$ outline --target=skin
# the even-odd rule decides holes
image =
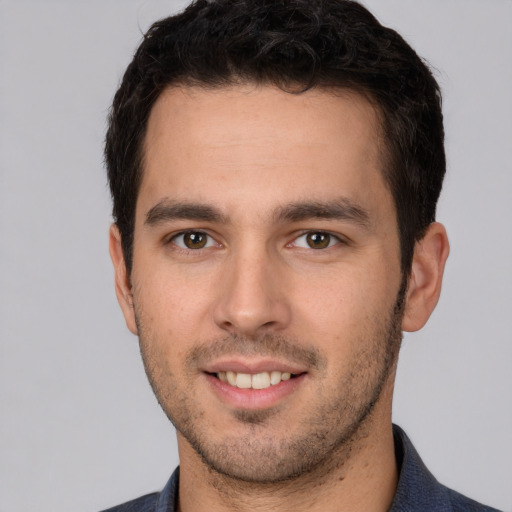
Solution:
[[[186,87],[168,88],[151,111],[145,143],[144,174],[137,202],[132,273],[128,277],[116,226],[111,228],[110,249],[116,273],[116,292],[130,331],[139,336],[146,371],[159,402],[176,427],[180,457],[180,510],[213,510],[346,510],[387,511],[398,482],[391,426],[391,401],[401,330],[418,330],[427,320],[438,299],[448,244],[444,228],[435,222],[417,246],[402,306],[399,299],[402,283],[396,211],[382,173],[378,116],[371,104],[355,93],[314,90],[295,96],[269,86],[238,85],[214,90]],[[276,398],[258,392],[232,398],[212,374],[232,364],[236,367],[292,369],[299,377]],[[201,248],[190,244],[193,239],[207,242]],[[315,246],[314,237],[328,243]]]

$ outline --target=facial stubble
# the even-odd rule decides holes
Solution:
[[[327,371],[328,361],[316,348],[297,341],[270,334],[256,340],[235,336],[200,344],[190,351],[186,360],[182,382],[172,372],[165,357],[158,352],[155,337],[141,310],[134,303],[142,356],[147,376],[160,405],[179,433],[201,458],[209,470],[236,481],[263,484],[283,483],[319,471],[324,474],[345,464],[356,450],[359,441],[368,435],[374,409],[381,398],[385,387],[393,379],[402,338],[401,325],[406,285],[404,279],[392,311],[383,319],[367,319],[367,329],[356,343],[360,350],[353,356],[350,371],[340,375],[335,384],[328,386],[321,378]],[[280,356],[304,364],[320,378],[315,381],[317,402],[301,417],[282,418],[286,413],[280,406],[258,411],[238,410],[232,413],[233,433],[227,431],[221,440],[212,439],[215,427],[193,393],[199,363],[223,354],[238,355]]]

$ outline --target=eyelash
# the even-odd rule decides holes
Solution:
[[[303,233],[297,237],[292,241],[290,245],[304,249],[311,249],[316,251],[320,251],[325,250],[339,244],[347,244],[340,236],[334,234],[327,231],[317,230],[311,230]],[[314,236],[318,236],[327,238],[327,242],[325,246],[322,246],[323,239],[320,240],[320,247],[313,247],[306,241],[307,237]],[[303,246],[298,245],[296,242],[304,237],[305,243]]]
[[[215,241],[213,237],[204,231],[198,230],[188,230],[180,232],[174,235],[169,239],[169,243],[173,244],[175,246],[179,249],[185,251],[191,251],[195,252],[201,249],[207,249],[216,245],[218,246],[222,245]],[[187,236],[191,236],[189,237],[197,236],[206,238],[205,245],[198,247],[186,247],[184,239]],[[182,241],[181,245],[176,242],[181,237]]]
[[[346,241],[330,232],[319,230],[310,230],[303,233],[293,239],[286,247],[297,247],[303,249],[311,249],[317,251],[325,250],[339,244],[346,244]],[[186,230],[172,236],[168,241],[180,250],[185,251],[195,252],[203,249],[207,249],[215,246],[219,247],[223,244],[218,243],[213,237],[206,232],[201,230]],[[190,236],[193,243],[196,236],[197,236],[198,247],[187,247],[184,237]],[[318,241],[320,246],[312,247],[306,237],[316,237],[320,237]],[[296,244],[300,239],[304,239],[304,245]],[[202,237],[205,237],[204,245],[201,245],[202,241]],[[181,238],[181,243],[176,242]]]

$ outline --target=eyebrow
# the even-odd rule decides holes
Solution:
[[[346,198],[342,198],[327,202],[315,201],[301,201],[277,207],[272,214],[274,223],[291,222],[298,222],[311,219],[322,219],[348,221],[359,225],[367,229],[370,227],[370,215],[366,210]],[[155,226],[166,222],[183,219],[220,223],[227,223],[228,219],[220,210],[213,206],[206,204],[174,201],[169,199],[164,199],[151,208],[146,214],[145,226]]]
[[[212,222],[226,222],[226,218],[219,210],[212,206],[204,204],[200,204],[185,202],[178,202],[168,199],[164,199],[151,208],[146,214],[145,225],[150,226],[155,226],[165,222],[182,219],[203,221]]]
[[[312,201],[296,202],[277,208],[274,213],[274,221],[279,222],[287,221],[290,222],[298,222],[310,219],[322,219],[346,221],[357,224],[364,228],[369,229],[371,223],[368,211],[346,198],[341,198],[336,200],[326,202],[316,201]]]

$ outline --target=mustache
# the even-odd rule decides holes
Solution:
[[[224,356],[255,356],[272,358],[277,357],[310,369],[323,370],[327,366],[326,358],[320,354],[317,348],[310,345],[305,345],[289,338],[273,334],[268,334],[256,339],[238,335],[232,335],[224,338],[202,343],[191,350],[186,359],[187,365],[190,369],[200,367],[217,358]]]

